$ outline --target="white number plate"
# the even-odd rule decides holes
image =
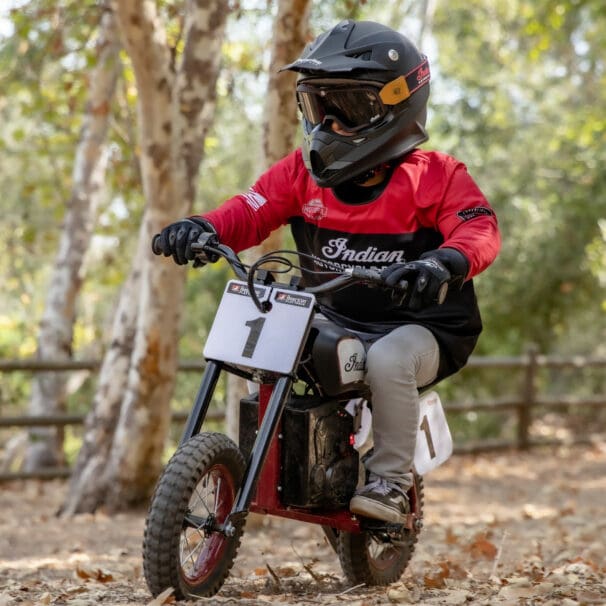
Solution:
[[[414,463],[416,471],[421,475],[425,474],[439,466],[449,458],[453,451],[453,443],[445,414],[437,392],[431,391],[422,396],[419,403],[420,423],[417,435]]]
[[[315,297],[310,294],[255,285],[260,300],[269,300],[272,305],[271,310],[266,313],[260,312],[253,302],[246,282],[232,280],[227,285],[220,303],[204,349],[204,356],[208,359],[222,361],[241,366],[285,374],[291,373],[297,364],[300,352],[306,338],[314,308]]]

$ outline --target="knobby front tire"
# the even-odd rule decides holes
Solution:
[[[223,523],[230,512],[244,473],[245,461],[237,445],[225,435],[218,433],[202,433],[194,436],[177,449],[164,471],[153,496],[146,522],[143,549],[143,568],[148,588],[154,597],[172,586],[176,600],[214,595],[219,591],[231,569],[239,547],[245,521],[238,524],[234,536],[227,537],[213,528]]]

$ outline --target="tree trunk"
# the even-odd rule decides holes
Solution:
[[[263,160],[265,169],[292,151],[299,122],[295,97],[296,74],[290,71],[278,72],[281,68],[295,60],[300,54],[309,37],[309,12],[312,0],[280,0],[273,31],[268,87],[264,112],[263,141]]]
[[[279,72],[280,68],[295,60],[302,50],[308,38],[310,0],[280,0],[273,30],[268,86],[265,99],[262,149],[263,151],[260,169],[264,170],[294,149],[294,142],[298,125],[295,91],[296,74],[289,72]],[[234,375],[229,375],[227,382],[226,415],[227,433],[234,439],[237,435],[240,399],[248,393],[246,382]],[[254,258],[264,253],[281,248],[283,229],[274,231],[260,246],[247,253],[249,257]]]
[[[423,0],[423,2],[419,3],[419,29],[416,44],[422,50],[427,36],[431,34],[431,27],[436,4],[435,0]]]
[[[185,273],[170,260],[153,257],[150,246],[152,236],[167,224],[191,212],[195,191],[195,183],[202,155],[204,139],[214,114],[215,89],[228,6],[227,0],[189,0],[185,15],[185,46],[178,65],[173,65],[173,57],[154,4],[140,0],[117,0],[115,7],[124,45],[132,61],[137,82],[142,178],[147,206],[139,233],[139,244],[131,276],[135,283],[127,285],[114,326],[114,339],[106,357],[93,412],[87,425],[85,444],[72,479],[71,490],[62,510],[64,514],[94,510],[102,504],[113,510],[122,509],[146,499],[158,475],[170,417],[170,406],[177,365],[177,343]],[[112,390],[115,400],[104,398]],[[118,386],[114,385],[115,369],[118,375]]]
[[[105,354],[99,374],[98,383],[91,411],[86,418],[83,441],[71,476],[69,492],[61,513],[93,512],[103,500],[105,485],[100,480],[104,472],[111,448],[122,401],[126,388],[135,335],[137,308],[135,303],[141,284],[141,264],[136,262],[142,258],[141,241],[130,274],[122,287],[118,305],[114,315],[111,342]]]
[[[72,191],[64,220],[59,249],[54,265],[38,336],[37,357],[41,359],[66,360],[72,357],[73,328],[76,317],[76,306],[81,286],[83,261],[89,247],[96,210],[103,188],[107,157],[105,145],[111,104],[120,70],[119,51],[120,47],[116,22],[111,12],[107,11],[102,16],[97,47],[97,62],[91,74],[88,101],[74,163]],[[30,415],[54,414],[66,411],[66,375],[62,373],[38,373],[33,380],[29,411]],[[30,430],[30,442],[26,454],[24,466],[27,471],[63,464],[63,431],[55,428],[38,428]]]

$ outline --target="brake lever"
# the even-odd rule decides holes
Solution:
[[[208,263],[214,263],[218,261],[220,257],[220,255],[207,249],[219,246],[219,243],[216,234],[209,232],[202,232],[198,237],[196,241],[191,243],[191,250],[197,254],[193,262],[193,267],[200,267]]]

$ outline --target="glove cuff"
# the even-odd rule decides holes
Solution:
[[[205,232],[216,234],[216,230],[212,224],[208,220],[201,216],[191,216],[187,218],[193,222],[200,226]]]
[[[469,262],[465,256],[459,250],[452,248],[445,247],[430,251],[429,251],[421,255],[420,259],[431,257],[433,257],[440,261],[450,272],[453,280],[458,280],[462,284],[465,280],[469,272]]]

